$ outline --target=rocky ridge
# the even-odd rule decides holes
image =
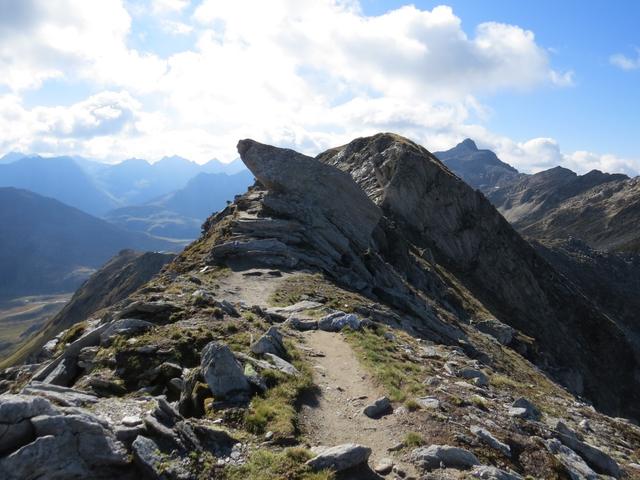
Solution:
[[[228,479],[429,478],[561,478],[638,477],[640,429],[630,421],[606,416],[567,390],[580,391],[601,410],[637,417],[637,361],[617,326],[521,239],[480,194],[470,189],[421,146],[389,133],[354,141],[313,158],[244,139],[237,146],[242,159],[258,180],[255,186],[205,223],[202,236],[148,283],[55,340],[53,359],[3,371],[9,393],[0,396],[0,470],[6,478],[41,478],[45,468],[49,478],[224,478]],[[65,454],[46,459],[48,447]],[[385,404],[371,419],[365,410]],[[597,340],[585,330],[597,324]],[[318,428],[317,418],[333,419]]]

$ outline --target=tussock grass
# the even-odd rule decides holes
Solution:
[[[272,480],[276,479],[283,480],[332,480],[336,477],[331,471],[312,472],[304,463],[314,456],[311,452],[302,448],[289,448],[279,452],[275,452],[262,449],[256,451],[250,456],[245,464],[238,466],[227,467],[224,472],[224,480]]]
[[[344,311],[348,313],[353,312],[355,307],[367,304],[368,300],[357,293],[351,292],[334,285],[321,274],[299,274],[289,277],[281,282],[278,287],[269,299],[269,303],[274,306],[286,306],[297,303],[307,296],[318,296],[326,299],[325,306],[334,309]]]
[[[404,437],[403,443],[405,447],[409,448],[413,448],[421,446],[425,444],[425,440],[422,435],[416,432],[407,432]]]
[[[423,395],[426,387],[421,383],[427,375],[426,368],[421,364],[408,358],[406,354],[398,348],[396,343],[383,338],[384,329],[379,327],[375,329],[366,329],[359,331],[355,331],[348,329],[343,330],[345,337],[352,347],[362,364],[371,372],[374,377],[386,390],[390,399],[395,402],[404,402],[410,397]],[[399,340],[408,340],[402,332],[393,332]]]
[[[245,416],[245,428],[250,432],[256,434],[262,434],[268,431],[273,432],[275,441],[294,438],[298,431],[296,402],[304,392],[312,390],[314,386],[311,371],[308,366],[301,358],[298,352],[290,342],[285,342],[292,363],[300,372],[301,376],[290,376],[275,370],[262,372],[263,377],[270,388],[261,396],[254,397]]]

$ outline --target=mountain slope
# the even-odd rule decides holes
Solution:
[[[118,201],[99,188],[93,181],[77,164],[75,160],[69,157],[62,157],[44,158],[36,156],[23,158],[8,164],[0,165],[0,187],[12,187],[26,189],[41,195],[54,198],[59,201],[93,215],[98,216],[118,206]]]
[[[612,318],[617,318],[627,337],[634,343],[636,349],[640,352],[640,272],[640,254],[631,254],[609,253],[592,249],[585,243],[577,239],[547,241],[546,243],[534,242],[532,246],[556,269],[579,286],[585,295],[605,311]]]
[[[146,283],[174,258],[175,254],[152,252],[136,252],[132,250],[122,250],[103,265],[80,286],[69,301],[59,312],[37,331],[32,333],[9,358],[4,359],[3,364],[9,365],[24,361],[35,352],[38,352],[45,342],[54,337],[62,331],[86,319],[103,308],[113,305],[125,298]]]
[[[534,238],[550,240],[574,237],[581,239],[593,248],[606,251],[617,251],[640,252],[640,176],[633,179],[623,178],[612,179],[571,197],[558,204],[543,215],[528,215],[513,223],[523,234]]]
[[[253,175],[246,170],[235,175],[200,173],[190,180],[185,187],[181,189],[139,206],[132,206],[120,208],[108,213],[105,218],[114,224],[133,231],[143,232],[157,236],[182,239],[189,238],[193,239],[199,235],[201,226],[204,220],[210,213],[221,209],[238,194],[244,191],[253,181]]]
[[[457,175],[474,188],[479,188],[504,217],[521,233],[529,237],[546,241],[561,240],[574,236],[586,242],[593,248],[603,250],[640,251],[640,192],[638,181],[621,174],[610,174],[594,170],[582,175],[562,167],[556,167],[531,175],[518,173],[514,168],[500,161],[492,151],[478,150],[473,142],[468,139],[450,150],[434,154]]]
[[[142,234],[125,231],[106,222],[49,198],[44,197],[28,191],[11,188],[0,188],[0,223],[4,226],[0,231],[0,270],[3,274],[0,280],[0,296],[7,297],[28,294],[60,292],[74,290],[95,269],[124,247],[145,250],[155,250],[178,249],[177,245]]]
[[[466,139],[450,150],[433,153],[437,158],[469,185],[486,193],[516,180],[522,176],[515,168],[502,161],[491,150],[479,150],[472,139]]]
[[[631,422],[606,416],[596,409],[638,418],[638,362],[620,330],[516,233],[481,194],[463,183],[422,147],[393,134],[379,134],[324,153],[317,158],[247,140],[239,141],[238,151],[258,182],[205,222],[202,235],[144,287],[65,332],[48,346],[54,357],[35,366],[20,366],[1,373],[0,387],[24,396],[0,395],[0,407],[35,413],[33,435],[12,439],[0,457],[0,474],[11,480],[72,472],[87,478],[116,478],[258,480],[276,478],[303,480],[373,479],[379,477],[368,465],[402,478],[501,479],[638,478],[640,429]],[[7,431],[16,432],[29,415],[5,422]],[[582,379],[584,398],[573,395],[556,380],[578,391]],[[35,456],[44,443],[52,454]],[[102,448],[85,448],[84,438]]]
[[[636,395],[627,383],[616,395],[604,390],[599,382],[611,382],[610,372],[613,365],[629,363],[633,372],[638,372],[638,358],[618,327],[580,294],[572,284],[558,279],[555,271],[517,234],[480,193],[476,192],[452,174],[432,155],[424,149],[401,138],[390,135],[380,135],[372,138],[359,139],[344,147],[332,150],[317,157],[322,161],[348,171],[377,204],[400,225],[404,225],[410,240],[416,247],[430,250],[437,262],[452,272],[461,283],[499,320],[536,339],[531,357],[544,366],[571,389],[594,400],[598,398],[615,409],[626,408],[619,398]],[[607,345],[616,345],[618,358],[605,368],[601,359]],[[630,378],[626,382],[636,382]]]

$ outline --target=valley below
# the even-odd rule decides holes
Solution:
[[[37,332],[44,324],[58,313],[70,299],[73,293],[60,293],[62,294],[27,296],[0,301],[0,361],[10,356],[16,346],[28,339],[31,335]]]

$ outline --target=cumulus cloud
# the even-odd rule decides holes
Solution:
[[[5,146],[5,150],[9,149],[25,151],[36,151],[40,153],[86,153],[84,142],[101,137],[124,135],[137,135],[136,124],[140,119],[141,104],[126,92],[104,91],[67,107],[36,107],[32,109],[25,109],[16,95],[8,95],[0,96],[0,128],[4,133],[0,146]]]
[[[624,173],[630,176],[639,175],[638,160],[621,158],[612,154],[601,154],[585,151],[579,151],[566,153],[562,151],[557,141],[551,138],[536,138],[523,142],[515,142],[506,138],[493,138],[488,141],[501,159],[523,172],[534,173],[558,166],[568,168],[580,174],[593,170],[598,170],[611,173]]]
[[[37,88],[47,79],[64,77],[85,79],[106,84],[124,85],[135,89],[146,83],[153,83],[165,71],[165,63],[155,55],[140,53],[127,47],[127,38],[131,25],[131,17],[120,0],[102,0],[98,2],[90,2],[83,0],[0,0],[0,70],[4,73],[0,78],[0,83],[14,91]]]
[[[162,14],[172,12],[180,12],[190,5],[190,0],[152,0],[152,9],[154,13],[158,14]]]
[[[635,70],[640,69],[640,48],[636,48],[636,56],[632,57],[619,53],[615,54],[610,57],[610,62],[615,66],[624,70]]]
[[[409,5],[375,16],[364,15],[357,0],[204,0],[192,3],[186,0],[150,0],[145,3],[120,0],[26,0],[19,2],[0,0],[0,82],[14,92],[0,97],[0,126],[7,134],[1,141],[0,148],[43,153],[72,153],[111,159],[135,156],[152,159],[176,152],[202,162],[213,157],[232,160],[237,139],[250,137],[314,154],[325,148],[380,131],[394,131],[409,136],[433,150],[446,149],[468,135],[493,148],[507,160],[526,172],[560,164],[606,165],[629,169],[634,164],[607,157],[563,153],[553,139],[533,139],[521,144],[488,131],[480,124],[489,110],[477,98],[502,90],[528,90],[541,85],[572,86],[574,72],[554,70],[547,50],[537,43],[534,33],[518,26],[494,22],[481,23],[468,35],[452,9],[443,5],[428,11]],[[54,77],[85,82],[105,91],[80,102],[56,107],[24,107],[21,94]],[[167,35],[189,35],[194,44],[180,52],[165,56],[131,47],[132,27],[132,13],[138,23],[147,17]]]

